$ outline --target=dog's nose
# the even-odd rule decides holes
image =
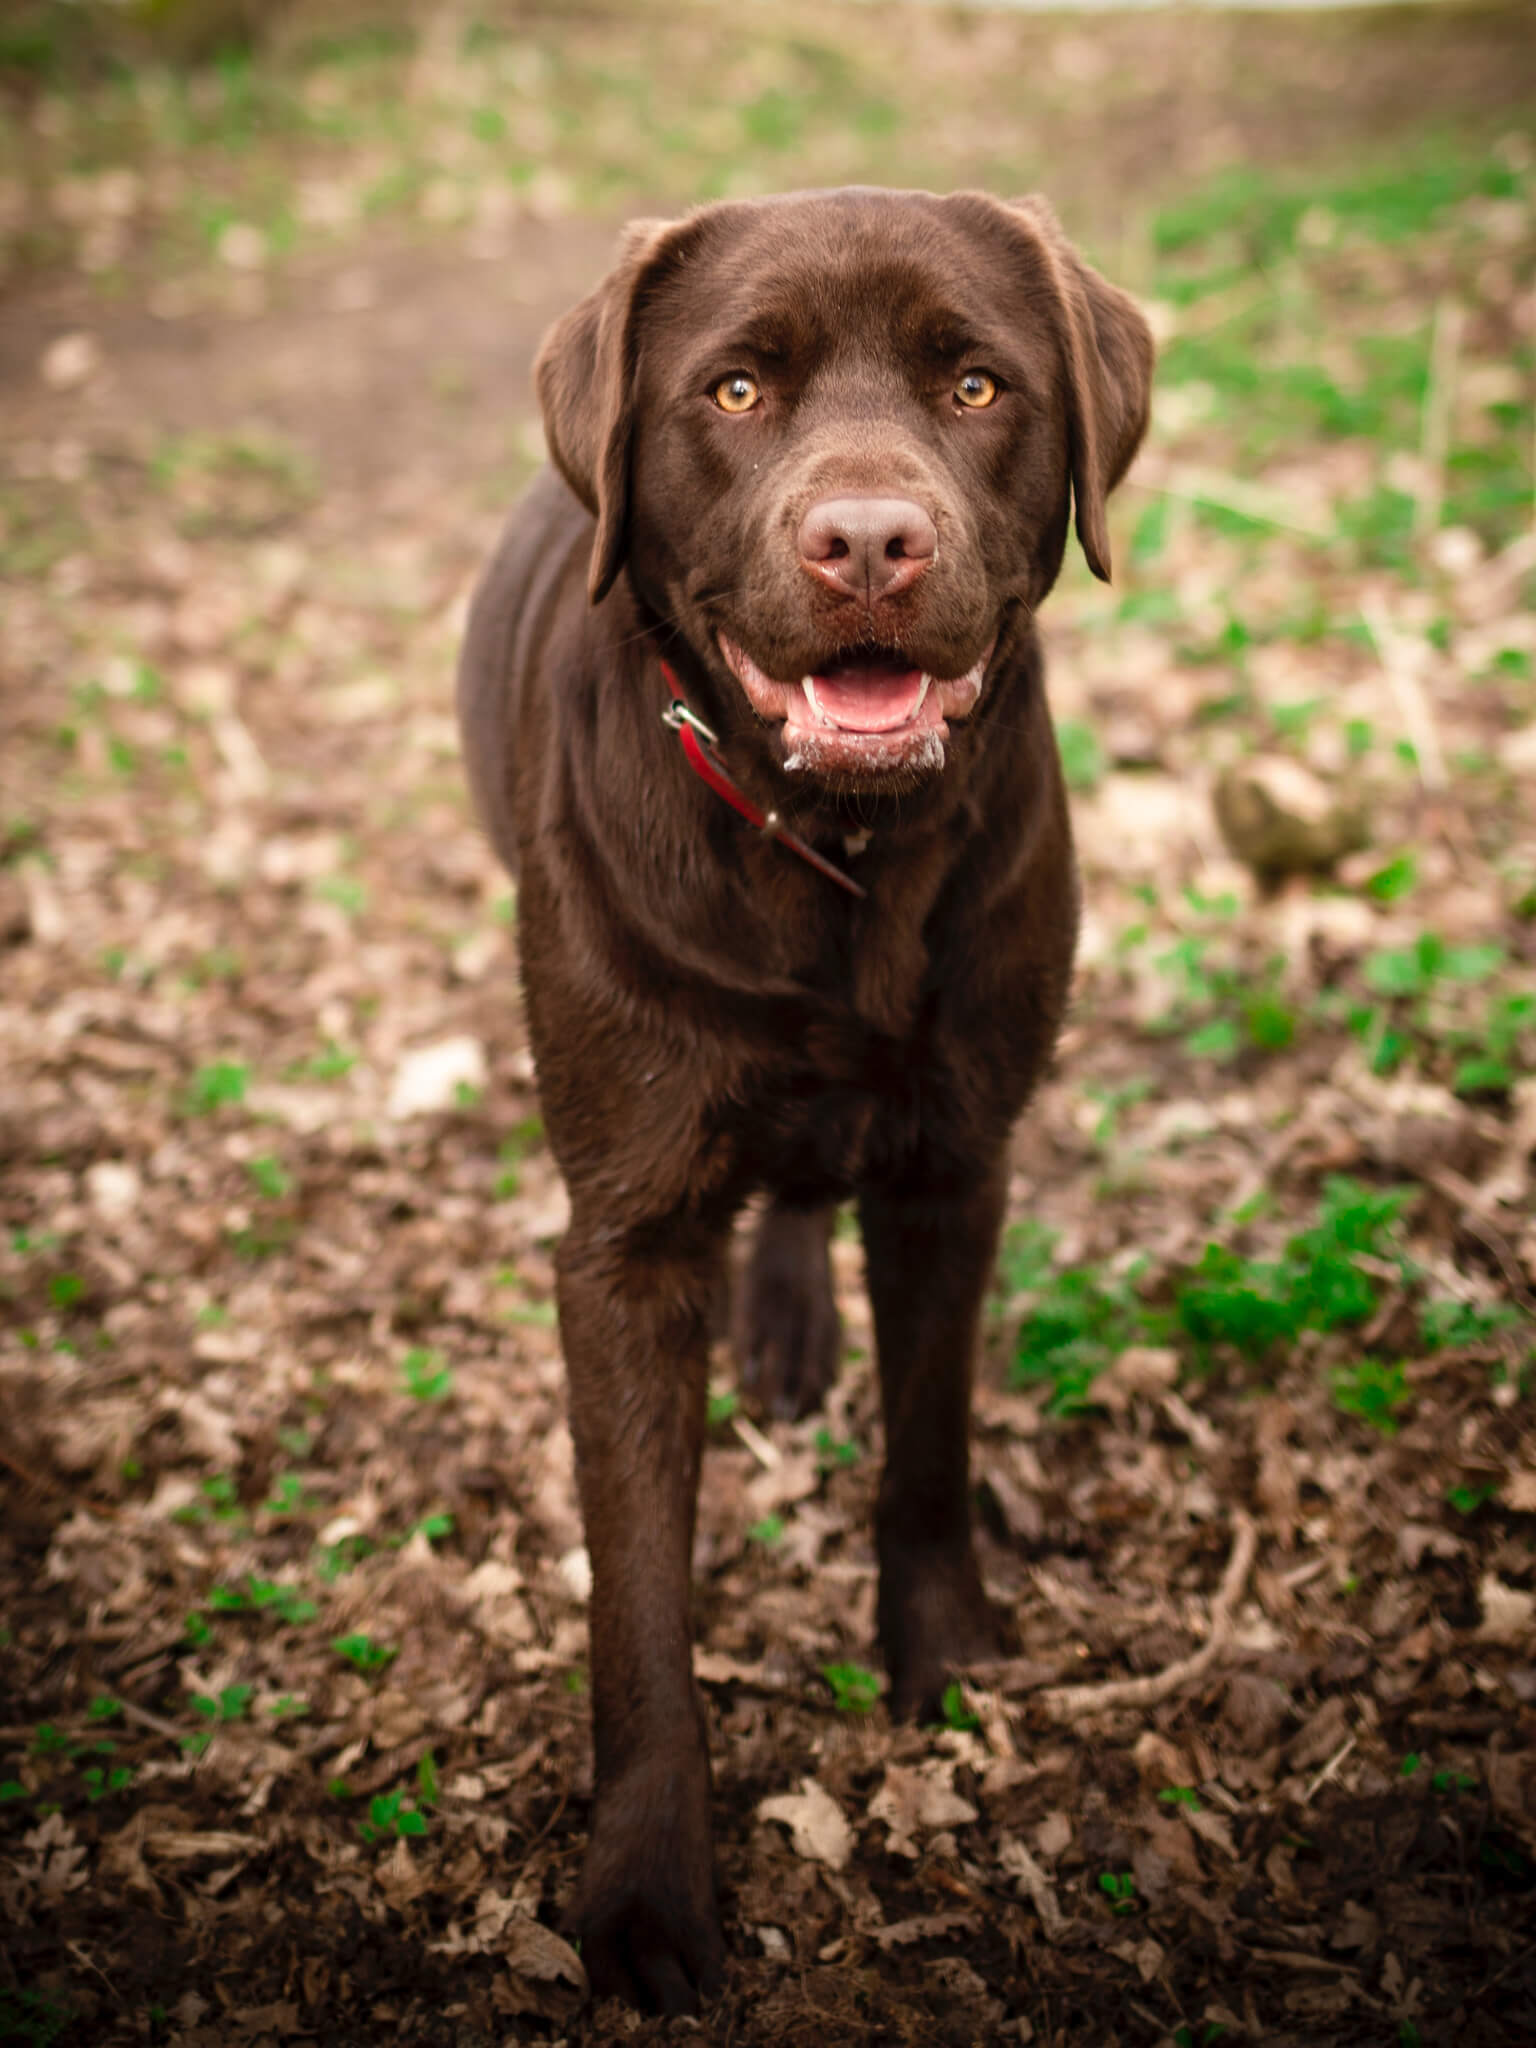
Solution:
[[[923,508],[911,499],[853,495],[821,499],[810,507],[799,527],[798,546],[803,565],[839,594],[851,595],[868,604],[908,588],[921,574],[936,554],[937,536],[934,524]]]

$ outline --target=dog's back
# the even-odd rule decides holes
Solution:
[[[554,471],[541,470],[513,512],[474,593],[458,669],[457,702],[464,762],[476,808],[502,861],[514,876],[519,872],[516,791],[519,764],[538,753],[538,734],[529,730],[530,720],[541,724],[548,717],[546,661],[540,656],[567,587],[575,585],[579,600],[564,609],[579,618],[586,608],[579,596],[591,543],[591,519]]]

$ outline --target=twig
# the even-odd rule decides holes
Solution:
[[[1449,786],[1449,778],[1429,699],[1419,672],[1423,642],[1412,642],[1396,631],[1378,595],[1369,592],[1361,601],[1361,615],[1370,634],[1408,738],[1414,748],[1420,784],[1427,791],[1440,792]]]
[[[126,2012],[130,2009],[128,2000],[101,1967],[78,1941],[70,1941],[67,1945],[70,1952],[82,1965],[95,1973],[107,1987],[119,2006]]]
[[[1499,1266],[1513,1297],[1528,1314],[1536,1314],[1536,1297],[1526,1285],[1516,1254],[1493,1220],[1490,1212],[1491,1206],[1479,1189],[1452,1168],[1442,1167],[1425,1170],[1421,1176],[1439,1192],[1462,1209],[1459,1222],[1487,1248]]]
[[[1190,464],[1144,458],[1126,482],[1171,499],[1212,505],[1260,523],[1299,534],[1308,539],[1322,542],[1334,539],[1333,525],[1311,515],[1307,507],[1280,489]]]
[[[1355,1747],[1358,1739],[1356,1734],[1351,1734],[1313,1780],[1303,1793],[1300,1803],[1303,1807],[1308,1805],[1319,1789],[1336,1775],[1342,1764]]]
[[[1070,1721],[1115,1708],[1152,1706],[1159,1703],[1200,1678],[1226,1647],[1231,1635],[1236,1606],[1244,1591],[1256,1552],[1256,1527],[1250,1516],[1240,1508],[1232,1510],[1233,1544],[1225,1572],[1211,1606],[1209,1635],[1198,1651],[1165,1667],[1162,1671],[1136,1678],[1083,1685],[1049,1688],[1035,1697],[1052,1719]]]
[[[1162,1395],[1161,1404],[1170,1421],[1182,1432],[1202,1456],[1211,1457],[1220,1449],[1221,1440],[1219,1434],[1206,1419],[1192,1409],[1175,1390],[1170,1389]]]
[[[1321,1113],[1324,1118],[1330,1113],[1327,1106],[1314,1097],[1307,1103],[1286,1128],[1273,1137],[1256,1163],[1250,1166],[1244,1177],[1228,1195],[1225,1206],[1230,1214],[1241,1211],[1260,1194],[1268,1190],[1277,1173],[1299,1146],[1316,1135]]]
[[[119,1700],[118,1705],[125,1718],[154,1732],[161,1734],[180,1746],[186,1740],[186,1731],[162,1717],[127,1700]]]
[[[782,1455],[774,1444],[745,1416],[739,1414],[732,1417],[732,1427],[739,1440],[744,1444],[765,1470],[775,1470],[782,1462]]]
[[[1432,332],[1429,370],[1421,419],[1421,448],[1422,480],[1417,496],[1413,531],[1420,540],[1438,528],[1443,504],[1445,472],[1465,311],[1456,299],[1446,296],[1437,303]]]
[[[215,743],[234,784],[236,792],[241,798],[260,799],[269,793],[271,782],[270,770],[249,730],[235,713],[227,712],[212,719],[212,730]]]
[[[1252,1948],[1247,1953],[1256,1960],[1278,1963],[1290,1969],[1328,1975],[1359,1977],[1360,1968],[1303,1951]]]

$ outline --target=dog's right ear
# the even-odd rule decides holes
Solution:
[[[564,480],[597,522],[588,583],[589,600],[595,604],[608,594],[625,557],[638,318],[647,288],[666,252],[678,224],[638,219],[624,229],[617,265],[590,295],[556,323],[544,339],[535,362],[534,375],[550,457]]]

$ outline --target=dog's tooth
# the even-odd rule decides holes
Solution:
[[[933,680],[932,676],[927,673],[923,673],[919,693],[911,715],[915,717],[921,710]]]
[[[821,724],[830,726],[833,722],[826,714],[820,704],[816,694],[814,676],[808,674],[802,678],[802,688],[815,717]]]

